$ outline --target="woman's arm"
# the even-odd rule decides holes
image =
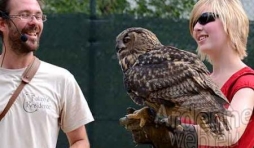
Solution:
[[[196,128],[198,136],[199,145],[218,146],[227,146],[235,144],[241,137],[243,134],[247,126],[253,111],[254,103],[254,90],[250,88],[242,88],[236,92],[230,104],[229,110],[233,112],[234,117],[229,117],[228,120],[232,128],[233,129],[229,131],[225,131],[225,137],[222,139],[216,139],[211,135],[206,134],[199,126],[196,126]]]

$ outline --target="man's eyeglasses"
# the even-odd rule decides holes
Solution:
[[[197,22],[198,22],[202,25],[206,25],[208,23],[215,21],[215,19],[219,17],[219,15],[212,12],[206,12],[202,14],[193,25],[193,29]]]
[[[34,16],[36,20],[44,22],[47,20],[46,15],[40,14],[36,14],[24,13],[20,13],[22,14],[14,15],[9,15],[10,18],[18,18],[22,20],[27,20],[25,21],[33,19]]]

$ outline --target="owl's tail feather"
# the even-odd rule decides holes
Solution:
[[[227,117],[228,116],[222,113],[214,112],[207,113],[206,111],[206,113],[202,113],[202,116],[200,116],[199,124],[204,131],[211,134],[215,137],[219,137],[224,135],[225,130],[228,131],[231,129],[232,129],[228,121]]]
[[[223,124],[224,128],[228,131],[232,129],[232,128],[228,120],[227,116],[223,115],[219,115],[220,119],[220,120]]]

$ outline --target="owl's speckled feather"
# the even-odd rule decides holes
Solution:
[[[158,106],[162,104],[169,110],[173,109],[180,110],[184,113],[193,110],[197,113],[201,112],[208,113],[213,113],[219,116],[227,130],[230,128],[226,120],[226,116],[231,116],[231,113],[226,110],[223,105],[228,104],[227,100],[209,76],[209,72],[204,64],[199,59],[196,54],[175,48],[175,47],[162,45],[154,33],[146,29],[136,27],[138,28],[128,28],[119,34],[116,39],[116,47],[118,59],[124,75],[124,84],[128,94],[134,102],[140,105],[147,105],[158,110],[155,106]]]

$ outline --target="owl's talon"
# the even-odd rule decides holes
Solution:
[[[139,125],[140,127],[144,127],[146,123],[146,120],[143,118],[140,119],[140,124]]]
[[[149,108],[147,107],[145,107],[138,110],[135,110],[133,113],[126,115],[126,118],[131,119],[139,119],[140,121],[139,125],[140,127],[144,127],[147,121],[148,120],[150,119],[149,110]]]
[[[176,128],[177,130],[182,131],[184,130],[183,126],[181,125],[177,125]]]

